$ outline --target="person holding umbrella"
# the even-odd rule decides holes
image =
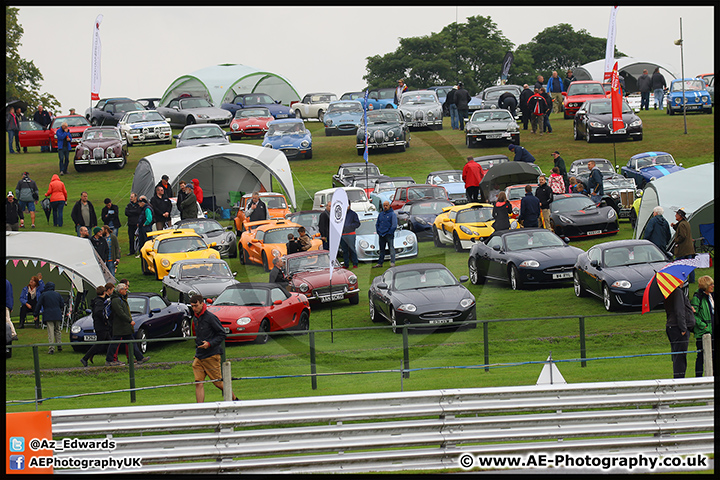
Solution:
[[[670,343],[672,355],[671,356],[673,367],[673,378],[685,378],[687,366],[687,361],[686,357],[689,343],[689,335],[688,331],[692,331],[695,326],[695,316],[688,298],[682,288],[675,288],[671,294],[664,300],[664,306],[666,313],[666,333]]]
[[[67,203],[68,194],[65,185],[60,179],[58,174],[54,174],[52,177],[45,197],[49,197],[50,207],[53,217],[53,226],[59,227],[63,227],[63,210]],[[45,209],[46,216],[49,222],[49,211]]]

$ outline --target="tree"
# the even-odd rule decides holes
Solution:
[[[59,111],[61,104],[52,94],[40,92],[40,85],[43,79],[41,72],[33,63],[20,57],[18,51],[24,31],[17,18],[19,9],[12,7],[6,7],[6,102],[17,100],[25,101],[30,107],[42,103],[49,111]]]

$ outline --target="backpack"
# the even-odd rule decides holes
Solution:
[[[103,317],[105,320],[107,325],[112,325],[113,313],[111,306],[111,298],[108,298],[104,300],[103,307]]]

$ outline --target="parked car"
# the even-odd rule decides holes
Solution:
[[[280,100],[274,100],[269,94],[254,92],[256,93],[242,93],[235,96],[232,102],[222,104],[221,108],[230,112],[233,116],[238,109],[251,107],[263,107],[267,108],[275,119],[294,118],[294,113],[290,108],[281,104]]]
[[[307,94],[298,102],[292,104],[291,107],[295,113],[295,117],[300,119],[307,118],[316,118],[322,122],[327,111],[330,103],[337,100],[337,96],[333,93],[324,92],[322,93],[313,93]]]
[[[355,187],[363,188],[369,197],[374,188],[376,182],[389,178],[389,177],[385,175],[373,176],[368,175],[368,176],[353,177],[352,182],[350,186]]]
[[[385,105],[378,100],[370,96],[368,91],[368,96],[367,107],[365,107],[365,91],[358,92],[348,92],[343,94],[340,98],[340,100],[356,100],[360,102],[362,107],[367,109],[369,111],[371,110],[384,108]]]
[[[683,112],[683,103],[685,104],[684,108],[686,112],[691,112],[695,111],[712,114],[712,100],[705,83],[702,79],[696,78],[686,78],[671,81],[666,98],[666,113],[670,115]],[[683,86],[684,88],[684,100],[683,97]]]
[[[282,151],[288,159],[294,159],[303,157],[306,159],[311,159],[313,154],[312,145],[312,136],[310,130],[306,129],[302,118],[287,118],[289,119],[275,120],[268,122],[268,130],[263,139],[262,146]]]
[[[284,219],[290,212],[290,208],[285,197],[282,193],[272,192],[259,192],[260,199],[265,203],[269,219]],[[238,207],[238,212],[234,220],[235,227],[238,232],[242,232],[245,219],[245,209],[248,203],[252,198],[252,193],[247,193],[242,196]]]
[[[198,145],[215,144],[229,144],[228,134],[217,125],[211,124],[192,124],[184,127],[180,134],[172,136],[176,139],[176,148]]]
[[[590,172],[587,164],[591,161],[595,161],[597,167],[603,175],[603,181],[621,176],[616,171],[613,165],[609,160],[602,158],[586,158],[584,159],[579,159],[572,162],[568,171],[568,177],[574,176],[579,181],[586,185],[588,183]]]
[[[471,282],[477,285],[485,283],[486,279],[508,282],[513,290],[521,289],[528,285],[547,285],[573,281],[573,268],[580,254],[584,253],[582,249],[572,246],[552,232],[542,228],[523,228],[521,229],[503,230],[495,232],[483,242],[475,243],[471,249],[468,261],[469,275]]]
[[[237,257],[237,239],[235,234],[232,230],[232,226],[225,227],[216,220],[207,218],[198,218],[196,219],[185,219],[178,222],[172,226],[176,229],[189,229],[201,236],[206,244],[215,243],[215,248],[220,254],[221,259],[229,257],[233,258]]]
[[[449,110],[445,105],[447,94],[455,87],[446,85],[444,86],[432,86],[427,88],[427,90],[431,90],[436,92],[439,101],[443,107],[443,116],[450,116]]]
[[[364,189],[357,187],[341,187],[346,193],[351,207],[356,213],[367,212],[371,212],[376,210],[374,205],[369,200]],[[337,188],[331,188],[316,192],[314,196],[313,209],[323,210],[325,206],[325,204],[332,201],[332,195]]]
[[[20,144],[22,148],[37,146],[50,146],[53,151],[57,149],[57,140],[56,133],[64,121],[67,122],[69,130],[73,137],[71,141],[71,148],[75,148],[78,144],[83,133],[90,125],[84,117],[79,115],[56,116],[50,125],[49,129],[44,130],[42,126],[32,120],[20,120],[18,136]]]
[[[611,206],[603,206],[603,202],[599,205],[595,204],[590,198],[582,194],[553,194],[553,200],[550,204],[550,228],[559,236],[574,238],[587,237],[601,235],[615,234],[619,231],[617,214]]]
[[[74,167],[77,172],[85,171],[90,166],[107,165],[109,164],[118,169],[122,169],[126,165],[128,153],[127,143],[117,127],[89,127],[84,132],[79,144],[75,150],[74,163]]]
[[[398,108],[403,116],[408,127],[417,128],[427,127],[442,130],[443,124],[443,118],[442,105],[439,101],[436,92],[432,90],[417,90],[403,93]]]
[[[377,102],[376,110],[379,107],[385,109],[395,109],[398,107],[394,104],[395,88],[393,87],[386,88],[378,88],[369,90],[369,100]]]
[[[166,106],[157,107],[157,111],[166,118],[169,124],[173,127],[179,128],[188,125],[213,123],[223,127],[228,127],[231,121],[233,115],[226,110],[215,107],[203,97],[187,97],[172,98]]]
[[[707,73],[696,76],[703,80],[705,84],[706,89],[710,95],[712,104],[714,104],[714,73]]]
[[[332,187],[338,187],[351,186],[353,179],[357,177],[374,176],[380,176],[381,174],[378,167],[371,162],[366,163],[362,162],[356,162],[352,163],[344,163],[339,166],[337,173],[332,176]]]
[[[319,234],[319,217],[323,210],[306,210],[304,211],[292,212],[285,215],[286,220],[303,226],[306,230],[306,232],[311,238]]]
[[[575,296],[582,297],[590,294],[602,299],[606,311],[613,311],[623,307],[641,307],[645,288],[659,270],[669,262],[668,257],[656,246],[648,240],[619,240],[598,244],[578,256],[573,274]]]
[[[130,312],[135,323],[133,327],[135,339],[144,340],[138,344],[140,349],[145,354],[149,345],[145,340],[150,339],[172,337],[185,338],[191,335],[192,312],[187,304],[171,302],[161,297],[158,293],[142,292],[130,292],[127,297]],[[94,328],[92,315],[87,315],[77,320],[70,328],[70,340],[72,348],[76,351],[84,351],[90,347],[84,342],[93,342],[98,341],[97,334]]]
[[[144,110],[144,108],[140,103],[127,99],[110,99],[100,108],[92,109],[90,121],[92,126],[115,126],[124,116],[127,112],[140,110]]]
[[[334,101],[329,104],[323,119],[326,136],[339,135],[345,134],[352,135],[356,135],[358,127],[364,123],[364,112],[361,102],[357,101],[342,100],[340,101]]]
[[[354,305],[359,303],[359,290],[358,277],[349,270],[343,268],[333,259],[333,268],[332,279],[330,275],[330,259],[328,250],[320,250],[316,251],[308,251],[291,254],[284,257],[285,262],[284,273],[289,282],[288,291],[303,293],[310,302],[317,302],[324,303],[349,299],[350,303]]]
[[[379,245],[379,237],[376,232],[377,212],[372,211],[370,212],[358,213],[361,225],[356,230],[356,253],[360,262],[377,262],[380,256]],[[399,229],[395,231],[393,243],[395,250],[396,259],[404,259],[418,256],[418,244],[416,235],[409,230]],[[389,247],[386,248],[385,258],[389,260],[390,254]]]
[[[21,120],[19,123],[19,130],[18,135],[20,146],[24,148],[38,146],[50,146],[50,131],[43,129],[42,125],[32,120]]]
[[[451,202],[457,205],[463,204],[467,202],[464,182],[462,179],[462,170],[441,170],[428,173],[426,184],[429,184],[441,186],[445,188]]]
[[[370,195],[370,199],[376,210],[379,211],[383,208],[383,203],[386,201],[391,201],[394,196],[396,189],[404,186],[415,185],[415,181],[410,177],[388,177],[377,180]]]
[[[153,97],[145,98],[136,99],[136,102],[140,103],[146,110],[155,110],[160,104],[161,98]]]
[[[642,195],[642,190],[637,189],[634,178],[626,178],[622,176],[612,178],[603,181],[604,197],[609,197],[612,201],[607,203],[614,208],[619,219],[626,218],[630,218],[630,214],[632,210],[635,200]]]
[[[414,184],[397,187],[391,199],[391,208],[395,210],[399,210],[403,208],[406,203],[421,200],[445,200],[450,201],[446,190],[443,186],[428,184]]]
[[[526,194],[525,189],[526,185],[530,185],[534,193],[539,183],[521,183],[523,184],[511,185],[506,187],[504,191],[507,199],[511,205],[513,213],[509,217],[515,219],[519,216],[520,210],[520,206],[522,199]]]
[[[469,114],[472,116],[474,111],[489,109],[496,109],[500,108],[498,104],[499,97],[506,92],[510,92],[516,97],[517,105],[516,111],[512,112],[514,119],[518,120],[522,116],[520,108],[520,95],[523,89],[520,85],[507,84],[505,85],[492,86],[485,89],[480,93],[472,98],[468,105]]]
[[[72,133],[71,148],[76,148],[80,141],[84,132],[91,126],[84,117],[80,115],[55,116],[49,128],[50,138],[50,146],[53,152],[57,150],[58,144],[56,133],[63,123],[67,123],[69,132]]]
[[[412,324],[414,328],[423,328],[436,329],[449,327],[454,328],[476,320],[476,307],[475,296],[461,284],[469,279],[463,275],[458,280],[444,265],[435,263],[415,263],[388,268],[382,275],[374,278],[368,292],[370,317],[373,322],[388,321],[392,326],[393,333],[401,333],[403,325]]]
[[[479,164],[483,169],[486,172],[491,168],[496,165],[509,162],[509,158],[505,155],[501,154],[493,154],[489,155],[474,157],[474,161]]]
[[[621,168],[621,172],[623,176],[634,179],[638,188],[644,189],[647,183],[661,177],[683,170],[682,164],[677,165],[672,155],[666,152],[654,151],[636,154],[628,160],[627,165]]]
[[[243,333],[249,333],[257,335],[242,335],[226,337],[226,342],[243,342],[252,341],[259,344],[266,344],[270,336],[263,333],[287,330],[309,331],[310,325],[309,321],[310,313],[310,307],[308,299],[301,293],[289,292],[277,284],[273,283],[240,283],[228,287],[207,307],[209,312],[217,316],[227,335]]]
[[[282,256],[287,254],[287,248],[288,234],[292,234],[295,238],[299,236],[297,230],[300,225],[283,219],[281,220],[271,220],[252,222],[246,222],[239,241],[238,250],[242,264],[247,265],[251,264],[262,265],[266,272],[270,272],[273,258]],[[322,240],[313,237],[311,250],[319,250],[322,245]]]
[[[623,127],[612,132],[613,124],[611,99],[596,99],[586,101],[576,113],[574,117],[573,127],[574,139],[579,140],[584,138],[589,143],[602,138],[615,140],[622,140],[631,139],[639,142],[643,137],[643,122],[634,112],[626,101],[622,101],[622,111]]]
[[[578,80],[571,83],[566,92],[562,92],[563,98],[563,106],[564,112],[563,114],[565,119],[572,118],[585,101],[593,99],[602,99],[607,98],[601,81],[582,81]]]
[[[274,119],[267,107],[249,107],[236,110],[234,117],[230,125],[230,138],[233,140],[239,140],[245,137],[255,138],[265,135],[269,128],[268,123]]]
[[[487,110],[478,110],[474,112],[465,126],[466,147],[471,148],[476,146],[480,143],[485,144],[495,141],[501,141],[518,145],[520,144],[520,134],[517,122],[509,111],[502,109],[491,109]]]
[[[406,149],[410,147],[410,136],[409,129],[400,111],[395,111],[386,108],[379,110],[375,110],[367,112],[367,124],[368,150],[378,150],[394,148],[402,152]],[[360,126],[357,131],[356,138],[356,144],[357,154],[360,156],[364,155],[366,130],[364,126]]]
[[[446,208],[453,206],[449,200],[435,199],[423,199],[421,200],[416,200],[405,203],[401,209],[397,211],[398,228],[403,228],[412,231],[416,236],[418,240],[424,239],[428,240],[432,240],[432,226],[437,216]]]
[[[127,112],[118,123],[120,130],[130,146],[134,144],[155,143],[161,143],[172,144],[172,129],[170,125],[160,113],[155,110],[140,110]]]
[[[229,286],[239,283],[225,260],[205,258],[207,259],[188,259],[175,262],[172,266],[167,276],[163,278],[162,296],[169,301],[189,304],[191,296],[199,294],[206,298],[214,299]]]
[[[141,270],[144,275],[154,274],[157,280],[162,280],[169,272],[174,262],[185,259],[220,258],[220,253],[211,247],[216,247],[215,243],[206,244],[202,237],[190,229],[170,229],[166,230],[147,232],[148,241],[140,248],[141,262]]]
[[[108,124],[98,122],[98,119],[105,116],[110,116],[108,111],[105,110],[105,106],[109,103],[111,104],[120,103],[125,103],[134,102],[133,100],[127,97],[117,97],[113,98],[107,98],[101,99],[93,106],[85,110],[85,118],[90,122],[92,126],[104,125]],[[145,109],[142,105],[138,103],[139,108],[131,108],[126,111]],[[112,124],[113,125],[121,118],[121,114]],[[111,110],[114,115],[114,106]],[[96,122],[92,122],[94,118]]]
[[[480,203],[468,203],[445,208],[435,219],[432,229],[434,243],[437,248],[446,245],[453,245],[457,253],[469,249],[474,243],[492,234],[494,230],[492,226],[494,222],[492,215],[493,205]]]
[[[171,204],[171,208],[170,219],[169,225],[173,225],[181,221],[181,217],[179,209],[177,207],[177,197],[170,197]],[[196,202],[197,208],[197,218],[206,218],[206,212],[202,208],[199,202]],[[155,223],[152,224],[153,230],[155,230]]]

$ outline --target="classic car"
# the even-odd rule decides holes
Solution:
[[[626,101],[622,101],[622,111],[623,127],[616,131],[612,131],[612,108],[610,99],[596,99],[586,101],[576,113],[574,117],[573,126],[574,140],[580,140],[584,137],[588,144],[600,138],[618,140],[631,139],[639,142],[643,137],[643,122],[634,112]]]
[[[270,95],[263,93],[242,93],[236,95],[231,103],[223,103],[221,108],[230,112],[233,116],[238,109],[252,107],[263,107],[267,108],[275,119],[290,118],[294,117],[293,111],[288,107],[284,105],[278,100],[274,100]]]
[[[480,93],[472,98],[468,105],[469,114],[472,115],[474,111],[488,109],[499,109],[498,101],[500,96],[506,92],[510,92],[516,97],[517,107],[513,115],[516,120],[521,118],[520,101],[520,95],[523,89],[520,85],[505,84],[507,85],[492,86],[485,89]]]
[[[272,267],[273,258],[282,256],[287,254],[288,233],[295,237],[299,236],[297,230],[301,225],[283,219],[281,220],[269,220],[253,222],[246,222],[238,244],[238,250],[241,262],[245,265],[253,264],[262,265],[265,271],[269,272]],[[318,238],[313,238],[311,250],[319,250],[323,242]]]
[[[410,177],[386,177],[376,181],[370,196],[370,200],[377,211],[380,211],[385,201],[391,202],[397,188],[406,186],[415,185],[415,181]]]
[[[135,323],[133,327],[135,339],[142,340],[156,338],[175,337],[184,338],[189,337],[191,333],[192,313],[187,304],[171,302],[163,298],[157,293],[130,292],[127,297],[130,312]],[[72,348],[76,351],[84,351],[90,347],[84,342],[93,342],[98,340],[93,323],[92,315],[87,315],[77,320],[70,328],[70,340]],[[139,349],[145,354],[149,345],[146,341],[139,342]]]
[[[189,229],[201,236],[206,244],[215,243],[215,248],[220,254],[221,259],[229,257],[234,258],[237,256],[237,238],[235,234],[232,230],[232,226],[225,227],[216,220],[207,218],[197,218],[195,219],[185,219],[178,222],[172,226],[176,229]]]
[[[157,280],[162,280],[168,273],[174,262],[185,259],[214,258],[220,258],[220,254],[214,249],[215,243],[206,244],[202,237],[190,229],[169,229],[165,230],[147,232],[148,241],[140,248],[141,262],[141,270],[144,275],[154,274]]]
[[[18,135],[20,146],[24,148],[38,146],[48,146],[50,143],[50,137],[49,130],[43,129],[42,125],[32,120],[19,120],[19,130]]]
[[[576,179],[586,185],[590,175],[590,171],[588,167],[589,161],[595,161],[597,167],[603,175],[603,181],[622,176],[617,173],[613,165],[609,160],[602,158],[587,158],[573,161],[568,171],[568,177],[576,177]]]
[[[200,97],[194,97],[188,96],[171,99],[166,106],[157,107],[157,111],[166,118],[169,124],[173,127],[183,127],[187,125],[213,123],[223,127],[229,126],[233,115],[226,110],[215,107],[204,98]]]
[[[243,136],[252,138],[262,136],[268,131],[268,122],[272,121],[274,118],[271,114],[269,109],[265,107],[248,107],[239,109],[235,112],[234,117],[230,125],[230,138],[233,140],[240,140]]]
[[[364,189],[367,195],[369,196],[373,190],[376,182],[389,178],[388,176],[384,175],[372,176],[368,175],[368,176],[353,177],[352,181],[350,186],[354,187],[358,187]]]
[[[340,98],[340,100],[356,100],[360,102],[362,107],[365,108],[365,91],[358,92],[348,92],[343,94]],[[368,91],[367,111],[384,108],[384,104],[383,104],[377,99],[370,96]]]
[[[474,161],[479,164],[483,169],[486,172],[491,168],[496,165],[509,162],[509,158],[505,155],[501,154],[493,154],[489,155],[474,157]]]
[[[378,213],[373,211],[373,212],[358,213],[361,225],[356,230],[356,253],[360,262],[377,262],[380,256],[379,245],[379,237],[376,232],[376,225]],[[396,259],[401,259],[415,257],[418,253],[418,244],[416,235],[412,231],[401,229],[395,231],[393,243],[395,250]],[[389,259],[389,247],[386,249],[385,258]]]
[[[358,278],[355,274],[339,265],[337,261],[333,259],[333,271],[332,278],[330,278],[330,259],[328,250],[319,250],[294,253],[284,257],[285,262],[284,273],[289,282],[287,289],[292,292],[299,292],[304,294],[309,301],[323,303],[348,299],[352,305],[359,304],[359,289]]]
[[[307,298],[301,293],[289,292],[277,284],[272,283],[240,283],[228,287],[207,307],[209,311],[218,317],[227,335],[225,342],[241,342],[252,341],[259,344],[266,344],[270,336],[265,333],[291,329],[301,331],[309,331],[310,304]],[[257,335],[244,335],[230,336],[239,333]]]
[[[143,110],[144,108],[140,103],[136,102],[129,98],[125,97],[110,98],[100,99],[94,107],[86,109],[85,116],[92,126],[116,125],[117,123],[127,111]]]
[[[467,203],[466,204],[447,207],[435,219],[432,229],[433,238],[435,246],[440,247],[449,244],[453,245],[457,253],[469,249],[475,242],[491,235],[494,230],[492,226],[494,222],[492,215],[493,204]]]
[[[636,188],[635,179],[619,176],[614,178],[608,179],[603,181],[604,197],[609,197],[612,201],[606,202],[614,208],[619,219],[630,217],[634,201],[642,195],[642,190]]]
[[[453,206],[449,200],[433,199],[423,199],[408,202],[403,205],[401,209],[396,212],[398,224],[398,228],[403,228],[412,231],[416,236],[418,240],[423,239],[432,240],[432,226],[437,216],[446,208]]]
[[[491,109],[489,110],[479,110],[474,112],[465,126],[466,140],[466,147],[471,148],[481,143],[491,143],[496,140],[520,145],[520,135],[518,124],[509,111],[502,109]]]
[[[372,163],[357,162],[353,163],[344,163],[339,166],[336,174],[332,178],[332,187],[339,187],[352,186],[353,179],[357,177],[374,176],[376,177],[381,175],[378,167]]]
[[[141,98],[135,100],[139,103],[147,110],[155,110],[160,104],[161,98],[153,97],[146,98]]]
[[[408,127],[405,122],[403,117],[399,111],[392,111],[385,108],[367,112],[367,142],[368,151],[380,149],[396,148],[401,152],[410,147],[410,135]],[[360,126],[357,131],[356,138],[356,144],[357,154],[360,156],[364,155],[366,130],[364,126]]]
[[[702,79],[696,78],[686,78],[671,81],[666,98],[666,113],[670,115],[683,112],[683,102],[686,113],[696,111],[712,114],[712,100],[705,83]],[[684,89],[684,101],[683,98],[683,87]]]
[[[392,109],[396,109],[397,107],[394,103],[394,98],[396,89],[393,87],[389,87],[387,88],[378,88],[369,90],[369,99],[372,103],[372,101],[377,102],[377,106],[375,106],[375,109],[382,108]]]
[[[567,92],[562,92],[563,98],[564,119],[572,118],[585,101],[598,98],[602,99],[607,98],[601,81],[582,81],[578,80],[571,83],[568,87]]]
[[[468,261],[469,275],[471,282],[477,285],[485,283],[486,279],[490,279],[509,282],[513,290],[521,289],[528,285],[554,284],[573,281],[573,267],[583,250],[569,245],[554,233],[542,228],[521,228],[523,229],[503,230],[494,233],[483,242],[476,243],[471,249]]]
[[[175,262],[172,266],[167,276],[163,278],[162,296],[168,300],[188,304],[192,295],[199,294],[206,298],[216,298],[226,287],[239,283],[225,260],[208,258],[206,259],[188,259]]]
[[[710,95],[712,104],[714,101],[714,73],[707,73],[701,74],[696,76],[696,78],[700,78],[704,81],[706,89]]]
[[[358,127],[363,124],[364,111],[361,102],[357,101],[343,100],[341,101],[334,101],[329,104],[323,118],[326,136],[339,135],[343,134],[356,135]]]
[[[446,101],[447,94],[455,87],[449,86],[432,86],[427,88],[427,90],[431,90],[436,92],[439,101],[443,107],[443,115],[448,116],[450,115],[448,107],[444,105]]]
[[[589,293],[602,299],[605,309],[611,311],[624,307],[641,307],[645,288],[659,270],[669,262],[667,256],[656,246],[648,240],[619,240],[598,244],[578,256],[573,273],[575,296],[584,297]]]
[[[306,129],[302,118],[287,118],[289,119],[275,120],[268,122],[268,130],[263,139],[262,146],[267,148],[271,148],[282,151],[288,159],[300,158],[302,156],[307,159],[312,159],[312,136],[310,130]]]
[[[260,200],[265,203],[269,219],[281,219],[285,218],[291,212],[286,199],[282,193],[270,192],[259,192]],[[242,196],[238,208],[238,212],[234,220],[235,228],[240,233],[243,229],[243,222],[245,222],[245,209],[248,203],[252,198],[252,193],[247,193]]]
[[[341,187],[346,193],[352,209],[359,214],[359,213],[376,211],[375,207],[368,198],[367,194],[363,188],[355,187]],[[337,188],[331,188],[316,192],[314,196],[313,207],[311,208],[320,210],[325,208],[325,204],[332,201],[332,195]]]
[[[397,210],[402,209],[406,203],[414,201],[433,199],[431,200],[445,200],[449,201],[449,197],[446,190],[443,186],[428,184],[412,184],[407,186],[401,186],[397,187],[391,199],[391,208]]]
[[[603,202],[599,205],[595,204],[590,198],[582,194],[553,194],[553,200],[550,204],[550,227],[557,235],[572,238],[586,237],[599,235],[614,234],[618,233],[618,218],[614,209],[610,206],[603,206]]]
[[[451,202],[457,205],[463,204],[467,202],[465,187],[464,182],[462,179],[462,170],[442,170],[429,173],[425,183],[445,187]]]
[[[628,160],[627,165],[621,168],[621,172],[624,177],[633,178],[638,188],[644,189],[647,183],[661,177],[683,170],[682,164],[677,165],[672,155],[666,152],[652,151],[637,154],[633,156]]]
[[[306,210],[304,211],[292,212],[285,215],[285,219],[291,222],[304,226],[308,235],[312,237],[319,233],[319,217],[323,210]]]
[[[520,206],[522,199],[526,194],[525,189],[526,185],[530,185],[534,192],[537,187],[538,187],[538,183],[524,183],[516,185],[511,185],[505,188],[506,199],[511,203],[513,214],[512,212],[511,218],[516,219],[520,212]],[[541,215],[541,220],[543,220]]]
[[[176,147],[178,148],[196,145],[217,144],[229,144],[228,134],[217,125],[211,124],[193,124],[185,126],[179,135],[172,136],[176,139]]]
[[[418,128],[427,127],[442,130],[443,124],[443,118],[442,105],[439,101],[436,92],[431,90],[418,90],[403,93],[398,108],[405,120],[408,127]]]
[[[468,281],[468,276],[461,276],[458,280],[443,264],[429,263],[416,263],[388,268],[383,274],[374,278],[368,291],[370,317],[373,322],[388,321],[392,326],[393,333],[401,333],[404,325],[410,324],[415,328],[437,329],[442,328],[455,328],[476,320],[476,307],[475,298],[471,292],[460,283]]]
[[[84,132],[78,145],[75,150],[74,163],[74,167],[77,172],[85,171],[89,166],[106,165],[112,165],[118,169],[122,169],[126,165],[128,153],[127,143],[117,127],[89,127]]]
[[[161,114],[154,110],[142,110],[127,112],[118,123],[118,126],[130,146],[134,144],[155,143],[172,143],[172,129],[169,124]]]
[[[333,93],[324,92],[322,93],[314,93],[306,94],[299,102],[291,103],[291,109],[295,112],[295,117],[300,119],[307,118],[316,118],[321,122],[323,122],[325,112],[327,112],[330,102],[337,101],[337,96]]]

